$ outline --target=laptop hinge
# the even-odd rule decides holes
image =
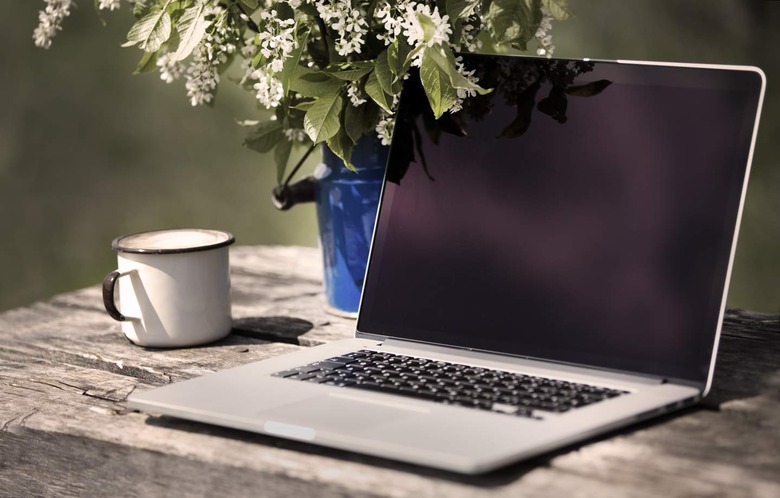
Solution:
[[[669,382],[664,378],[596,368],[521,357],[504,355],[496,353],[464,348],[458,348],[392,338],[387,338],[377,349],[388,350],[399,354],[422,355],[428,354],[452,356],[452,361],[467,361],[472,360],[502,363],[513,368],[523,367],[542,375],[547,371],[563,374],[570,374],[596,376],[603,378],[647,385],[659,385]],[[495,368],[501,368],[498,364]]]

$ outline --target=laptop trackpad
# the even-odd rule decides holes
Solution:
[[[264,427],[267,432],[288,438],[308,440],[313,439],[317,431],[354,433],[380,426],[386,423],[396,423],[404,418],[426,416],[430,411],[413,403],[391,399],[386,400],[369,397],[361,397],[360,393],[334,392],[270,409],[259,414],[265,421]]]

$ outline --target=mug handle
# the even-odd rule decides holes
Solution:
[[[111,317],[118,321],[125,321],[128,319],[117,309],[115,302],[115,287],[117,279],[123,275],[123,274],[117,271],[113,271],[106,276],[103,282],[102,288],[103,302],[106,310]]]

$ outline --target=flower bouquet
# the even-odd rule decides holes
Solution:
[[[262,153],[273,151],[281,183],[294,142],[312,146],[323,142],[352,169],[352,150],[363,135],[377,134],[384,145],[389,144],[397,102],[405,79],[413,72],[419,79],[434,117],[459,112],[466,98],[491,91],[481,86],[477,76],[463,65],[458,53],[509,47],[527,51],[529,42],[536,41],[536,54],[550,56],[554,49],[549,32],[552,20],[563,20],[570,16],[566,0],[105,0],[95,0],[96,9],[113,11],[124,5],[131,8],[137,20],[127,34],[126,47],[138,47],[143,52],[136,73],[157,72],[167,84],[183,78],[188,97],[193,106],[212,103],[222,75],[235,59],[239,59],[242,72],[238,84],[255,94],[258,106],[273,112],[269,120],[240,122],[249,128],[245,146]],[[75,4],[74,0],[47,0],[33,37],[36,45],[46,49]]]

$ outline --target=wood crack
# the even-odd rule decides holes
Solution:
[[[33,379],[29,379],[29,382],[36,384],[46,385],[47,386],[55,388],[59,390],[64,390],[61,386],[48,382],[41,380]],[[57,381],[61,384],[65,384],[60,381]],[[41,392],[43,391],[38,391]]]
[[[15,425],[23,426],[27,419],[36,414],[40,410],[34,409],[29,413],[28,413],[14,417],[3,423],[0,427],[0,432],[8,432],[9,428],[12,424],[18,420],[18,424]]]

